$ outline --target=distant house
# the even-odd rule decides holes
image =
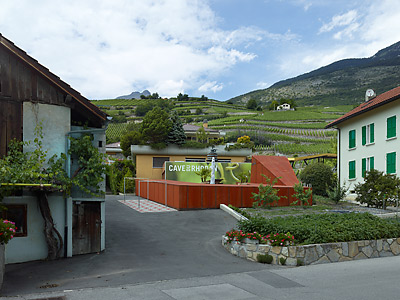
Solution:
[[[48,157],[56,154],[67,153],[69,145],[68,137],[78,137],[84,133],[93,135],[93,145],[98,148],[101,152],[105,153],[105,133],[107,121],[107,115],[37,61],[0,34],[0,158],[6,154],[9,142],[13,138],[26,141],[33,140],[35,127],[41,123],[43,130],[43,146],[48,152]],[[56,227],[64,242],[63,252],[65,256],[102,251],[105,247],[105,229],[104,225],[105,213],[104,197],[96,198],[84,194],[77,190],[73,190],[72,195],[66,198],[61,194],[54,193],[49,196],[49,204]],[[7,206],[6,217],[16,222],[18,229],[16,236],[6,247],[6,263],[12,263],[43,259],[47,257],[47,247],[43,230],[43,220],[34,195],[24,190],[22,195],[3,198],[3,203]],[[67,163],[67,168],[71,174],[77,167],[75,162]],[[105,191],[105,181],[101,187]]]
[[[290,104],[286,103],[283,104],[278,106],[277,105],[277,110],[290,110],[291,108]]]
[[[120,142],[116,142],[116,143],[107,144],[106,147],[106,153],[108,157],[108,163],[111,163],[118,160],[122,160],[125,159],[124,155],[122,154],[122,150],[120,146]]]
[[[196,141],[197,139],[198,132],[202,127],[190,124],[186,124],[182,126],[187,137],[187,140],[191,140]],[[217,139],[225,136],[225,132],[209,128],[208,127],[208,123],[204,122],[206,123],[203,123],[203,127],[207,135],[207,141],[208,143],[210,139]]]
[[[400,162],[398,153],[400,153],[400,143],[398,125],[400,117],[400,86],[375,97],[373,91],[369,89],[373,98],[366,96],[366,101],[346,114],[330,123],[325,128],[330,128],[335,127],[338,131],[338,171],[340,183],[350,185],[350,192],[354,191],[355,185],[364,181],[365,172],[374,169],[390,174],[397,174],[400,169]]]

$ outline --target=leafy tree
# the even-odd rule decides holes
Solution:
[[[196,140],[201,143],[207,143],[208,137],[208,135],[205,130],[204,127],[200,127],[196,133]]]
[[[256,100],[254,99],[250,99],[247,103],[246,108],[249,109],[255,110],[256,109],[258,105]]]
[[[203,95],[202,95],[200,99],[200,101],[207,101],[208,99],[208,97],[207,97]]]
[[[277,106],[279,106],[279,105],[278,101],[274,100],[270,103],[270,104],[268,108],[270,110],[276,110]]]
[[[186,94],[179,93],[177,96],[177,100],[180,101],[188,101],[189,99],[188,95]]]
[[[293,205],[297,205],[300,201],[301,206],[305,206],[309,205],[309,201],[312,195],[312,190],[310,189],[306,189],[306,191],[301,183],[297,183],[299,184],[295,184],[294,187],[295,194],[293,194],[293,198],[298,199],[290,204]]]
[[[186,141],[186,135],[184,131],[182,123],[176,111],[173,111],[170,118],[172,125],[171,129],[168,135],[168,138],[167,143],[170,144],[183,145]]]
[[[260,192],[256,193],[252,193],[252,197],[255,201],[253,203],[253,207],[271,208],[271,206],[276,206],[281,197],[278,195],[279,189],[277,189],[273,187],[276,183],[277,182],[277,178],[273,178],[272,183],[270,178],[263,174],[262,175],[266,180],[266,185],[260,184],[258,188]]]
[[[159,143],[163,143],[166,144],[168,140],[168,135],[171,129],[172,125],[170,118],[168,113],[157,106],[145,115],[141,124],[141,130],[143,138],[143,141],[151,145],[155,145]]]
[[[202,109],[198,107],[197,109],[196,107],[196,115],[200,115],[204,113],[203,112]]]
[[[360,183],[356,185],[355,190],[356,195],[357,193],[357,200],[370,206],[379,208],[383,208],[387,205],[395,204],[396,199],[398,198],[400,186],[400,179],[396,175],[390,174],[384,174],[383,172],[374,169],[367,171],[364,179],[364,183]]]
[[[131,145],[139,145],[144,144],[142,133],[139,131],[130,131],[125,134],[122,137],[120,142],[120,146],[122,150],[123,156],[127,157],[131,156]]]
[[[205,182],[207,181],[210,176],[211,178],[211,168],[201,168],[200,171],[196,171],[195,174],[201,177],[201,182]]]
[[[135,112],[136,116],[143,116],[149,111],[153,108],[153,104],[152,104],[149,102],[144,102],[144,103],[137,105]]]
[[[331,189],[335,184],[335,177],[331,167],[323,163],[315,163],[307,165],[301,172],[300,175],[300,180],[305,183],[312,185],[312,189],[314,194],[323,196],[327,196],[327,190]]]

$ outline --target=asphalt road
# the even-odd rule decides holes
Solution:
[[[5,279],[1,292],[1,296],[12,296],[51,291],[100,287],[109,287],[158,281],[211,276],[251,271],[277,269],[276,266],[258,264],[233,256],[221,247],[221,235],[236,224],[236,220],[219,209],[206,210],[154,213],[140,213],[118,202],[119,196],[106,196],[106,249],[103,253],[83,255],[51,262],[43,261],[7,265]]]

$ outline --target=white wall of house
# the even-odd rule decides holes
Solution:
[[[386,158],[388,153],[396,152],[396,174],[400,172],[400,101],[396,101],[387,104],[341,123],[336,126],[340,129],[338,141],[338,152],[339,158],[338,169],[341,185],[346,184],[351,192],[354,188],[356,184],[364,182],[362,175],[362,159],[373,157],[374,163],[374,168],[380,171],[386,172]],[[374,142],[362,146],[362,127],[374,123]],[[396,116],[396,136],[389,139],[387,137],[387,118]],[[356,144],[354,148],[349,149],[349,132],[354,129],[356,133]],[[355,161],[355,179],[349,179],[349,161]]]
[[[24,196],[18,197],[7,197],[3,199],[3,204],[23,204],[27,205],[27,236],[21,237],[15,237],[5,246],[5,260],[6,264],[13,263],[17,263],[45,259],[47,256],[47,246],[44,234],[44,223],[38,206],[36,197],[33,195]],[[54,194],[49,197],[49,205],[52,212],[53,219],[57,229],[63,238],[64,240],[65,210],[63,196]]]

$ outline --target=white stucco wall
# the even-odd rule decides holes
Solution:
[[[70,108],[61,106],[42,104],[34,104],[30,102],[24,102],[23,109],[23,137],[25,141],[33,141],[35,137],[35,127],[40,123],[43,130],[43,148],[48,150],[48,159],[55,154],[65,153],[66,149],[66,133],[70,131]]]
[[[374,157],[374,168],[380,171],[386,172],[386,153],[396,152],[396,172],[400,173],[400,100],[383,106],[339,124],[340,134],[340,141],[338,144],[338,152],[339,156],[338,171],[340,175],[341,185],[345,184],[349,187],[349,191],[354,190],[355,184],[364,182],[362,175],[362,158]],[[362,127],[370,124],[374,122],[374,135],[375,139],[374,143],[362,146]],[[396,138],[386,139],[386,133],[387,125],[385,120],[390,117],[396,115]],[[354,160],[356,163],[356,179],[349,180],[348,162]],[[356,148],[349,150],[349,131],[356,129]]]
[[[3,204],[27,204],[27,237],[14,237],[6,246],[5,256],[6,264],[11,263],[16,263],[44,259],[47,257],[47,246],[44,235],[44,223],[38,206],[36,197],[32,195],[27,196],[15,197],[7,197],[3,199]],[[64,239],[65,210],[64,205],[65,205],[63,197],[60,195],[53,195],[49,197],[49,205],[52,212],[53,219],[57,229]]]

